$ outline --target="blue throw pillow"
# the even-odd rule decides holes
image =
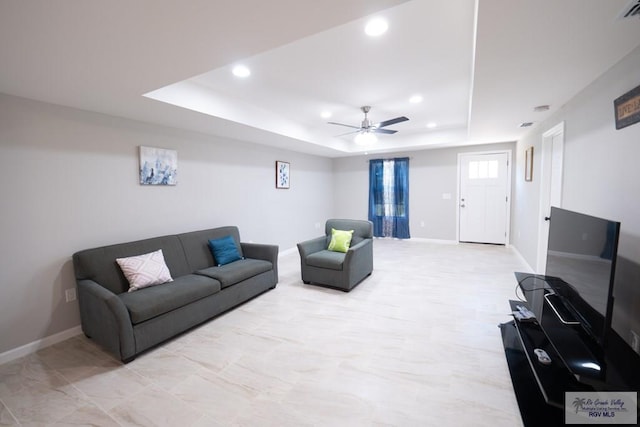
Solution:
[[[222,238],[209,240],[209,247],[213,255],[215,263],[220,266],[239,260],[243,259],[240,255],[234,241],[233,237],[230,235]]]

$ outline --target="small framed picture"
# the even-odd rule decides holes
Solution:
[[[525,181],[532,181],[533,175],[532,177],[533,169],[533,146],[530,146],[525,152]]]
[[[276,161],[276,189],[290,189],[290,162]]]
[[[167,149],[141,146],[139,147],[140,161],[139,176],[141,185],[167,185],[172,186],[177,184],[177,151]]]

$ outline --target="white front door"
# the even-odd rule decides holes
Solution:
[[[460,174],[459,225],[459,241],[464,242],[507,244],[508,216],[510,203],[509,192],[509,172],[508,151],[498,153],[476,154],[460,154],[459,170]]]

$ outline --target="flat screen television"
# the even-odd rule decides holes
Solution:
[[[613,307],[613,288],[620,224],[621,223],[559,208],[551,208],[545,280],[551,289],[546,300],[563,323],[576,324],[583,328],[587,335],[602,348],[606,345],[607,336],[610,331]]]
[[[548,351],[554,363],[562,363],[578,382],[592,387],[596,390],[640,390],[640,356],[611,327],[614,308],[613,288],[616,269],[618,242],[621,226],[618,222],[553,207],[550,216],[548,249],[545,275],[516,272],[516,277],[526,299],[527,304],[536,316],[531,330],[544,332],[535,342],[528,342]],[[525,331],[530,327],[522,325]],[[530,361],[535,362],[531,354]]]

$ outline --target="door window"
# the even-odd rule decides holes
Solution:
[[[499,164],[497,160],[484,160],[480,161],[469,161],[469,179],[494,179],[499,177]]]

